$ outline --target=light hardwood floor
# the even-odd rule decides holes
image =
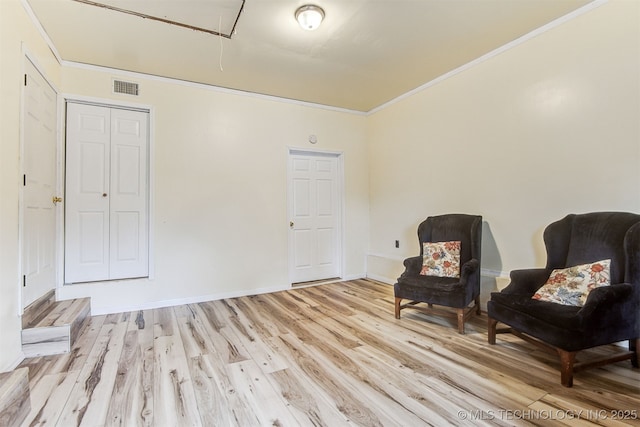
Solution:
[[[557,359],[510,335],[499,335],[497,346],[487,345],[486,314],[471,319],[463,336],[458,334],[452,321],[404,309],[401,320],[394,319],[393,287],[367,280],[354,280],[275,293],[137,312],[93,317],[70,354],[25,360],[24,366],[30,367],[31,411],[23,425],[72,426],[139,426],[321,426],[532,425],[640,425],[640,391],[640,370],[631,368],[629,361],[578,373],[572,389],[560,386]]]

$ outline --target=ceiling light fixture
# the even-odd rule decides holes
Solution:
[[[318,6],[314,5],[304,5],[297,9],[295,13],[295,17],[298,22],[303,29],[308,30],[314,30],[318,28],[325,16],[324,10]]]

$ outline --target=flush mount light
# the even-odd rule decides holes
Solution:
[[[323,9],[315,5],[304,5],[297,9],[295,13],[296,19],[302,28],[306,30],[313,30],[317,29],[324,18],[325,14]]]

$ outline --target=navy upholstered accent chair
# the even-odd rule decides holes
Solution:
[[[419,308],[415,304],[422,303],[427,303],[429,308],[425,312],[437,314],[454,314],[450,309],[434,309],[433,305],[443,306],[454,308],[457,319],[458,332],[464,334],[464,322],[475,312],[480,315],[479,295],[480,291],[480,276],[482,225],[482,216],[459,214],[447,214],[438,216],[430,216],[418,226],[418,236],[420,248],[420,256],[408,258],[404,261],[405,271],[398,279],[394,286],[395,302],[395,317],[399,319],[401,310],[408,307]],[[460,241],[460,278],[428,276],[420,274],[423,263],[423,242],[448,242],[450,241]],[[401,304],[403,299],[409,300],[408,304]],[[475,304],[470,307],[471,302]]]
[[[500,292],[492,293],[488,306],[488,344],[496,344],[496,333],[509,332],[559,355],[562,385],[570,388],[573,384],[573,373],[581,370],[631,358],[633,366],[638,367],[640,338],[640,215],[622,212],[595,212],[583,214],[571,214],[547,226],[543,236],[547,254],[546,266],[542,268],[515,270],[510,273],[511,283]],[[610,270],[611,285],[596,288],[591,291],[582,307],[532,299],[532,295],[546,282],[552,270],[596,262],[605,259],[611,259]],[[576,354],[582,349],[629,340],[629,352],[617,352],[601,359],[577,363]],[[511,327],[500,329],[496,327],[498,321]]]

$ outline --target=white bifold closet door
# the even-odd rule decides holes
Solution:
[[[149,267],[148,244],[148,145],[148,112],[67,102],[65,238],[65,283],[72,283],[143,277],[148,276]]]

